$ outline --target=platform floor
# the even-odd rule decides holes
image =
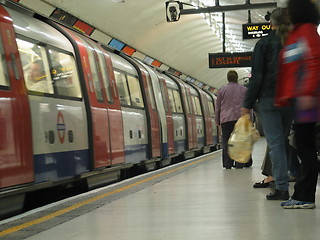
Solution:
[[[6,232],[0,239],[57,240],[190,240],[283,240],[320,240],[320,198],[318,192],[317,197],[319,207],[315,209],[297,210],[285,210],[280,207],[280,201],[269,201],[264,197],[271,189],[256,189],[252,187],[253,183],[263,179],[260,169],[265,149],[265,139],[261,138],[255,146],[253,156],[254,163],[251,168],[226,170],[221,168],[221,151],[175,165],[162,170],[146,174],[144,178],[138,177],[104,188],[104,193],[97,190],[73,199],[73,202],[65,201],[40,209],[41,214],[35,211],[4,221],[0,222],[0,231]],[[290,183],[290,190],[292,194],[294,183]]]

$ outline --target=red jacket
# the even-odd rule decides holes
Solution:
[[[302,96],[313,96],[319,99],[320,91],[320,37],[317,31],[317,25],[309,23],[304,24],[299,24],[295,25],[293,30],[290,34],[283,49],[280,54],[279,63],[279,71],[276,91],[275,106],[284,106],[288,105],[291,99],[297,99]]]

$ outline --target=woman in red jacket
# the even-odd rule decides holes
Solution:
[[[287,209],[306,208],[315,208],[315,196],[318,174],[318,168],[317,153],[315,139],[315,131],[316,122],[320,120],[320,110],[319,106],[320,94],[320,37],[317,31],[320,17],[317,6],[310,0],[289,0],[288,5],[289,16],[291,21],[294,26],[292,31],[289,35],[284,48],[280,55],[280,60],[279,75],[276,93],[275,106],[284,106],[293,104],[295,109],[295,117],[294,122],[295,138],[298,156],[301,160],[302,172],[294,187],[294,193],[288,201],[281,203],[282,207]]]

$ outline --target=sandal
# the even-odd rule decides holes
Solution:
[[[269,187],[271,182],[263,182],[266,180],[264,179],[260,182],[258,182],[253,185],[253,188],[265,188]]]

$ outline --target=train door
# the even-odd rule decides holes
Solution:
[[[180,90],[177,83],[171,78],[167,75],[163,74],[161,74],[162,78],[165,80],[166,86],[166,92],[168,97],[170,117],[172,116],[173,126],[174,151],[175,155],[186,151],[187,149],[187,140],[186,119],[186,115],[182,106],[182,95],[180,94]]]
[[[172,109],[169,106],[169,99],[168,90],[165,79],[159,74],[157,74],[159,79],[161,93],[162,93],[163,100],[166,118],[167,132],[168,154],[171,155],[175,153],[174,144],[174,125],[172,113]]]
[[[184,112],[185,114],[186,121],[187,141],[187,149],[190,150],[196,147],[197,138],[196,129],[196,123],[195,116],[192,104],[192,100],[190,90],[185,86],[187,85],[175,77],[173,77],[178,84],[179,85],[182,97],[183,106],[185,110]]]
[[[163,94],[162,87],[160,82],[161,80],[161,75],[156,72],[157,71],[152,69],[141,61],[139,61],[140,64],[145,67],[149,74],[151,79],[150,83],[152,84],[153,93],[155,100],[157,112],[159,117],[161,141],[161,158],[166,159],[164,158],[168,158],[169,154],[168,145],[168,130],[166,114],[168,110],[168,106],[165,101],[166,97]]]
[[[125,158],[125,163],[139,164],[148,160],[150,154],[148,150],[150,146],[149,139],[149,122],[147,121],[146,104],[146,100],[143,96],[143,89],[138,71],[129,61],[117,54],[112,52],[107,52],[111,57],[117,89],[121,106],[121,110],[123,122],[123,126]]]
[[[148,100],[147,101],[148,110],[148,114],[150,122],[150,135],[151,139],[150,158],[156,158],[160,157],[160,126],[159,115],[158,113],[154,95],[153,86],[152,86],[150,74],[144,69],[140,66],[141,70],[143,83],[143,86],[145,90],[145,95]]]
[[[221,136],[221,131],[220,127],[216,125],[215,120],[215,103],[217,98],[214,94],[209,92],[209,99],[208,97],[209,104],[209,108],[210,114],[212,121],[213,130],[212,134],[214,143],[214,145],[218,147],[218,146],[221,142],[222,141]]]
[[[191,88],[191,86],[188,86],[189,91],[190,90],[192,101],[194,111],[195,115],[196,125],[197,147],[200,148],[204,147],[205,145],[205,133],[204,129],[205,129],[204,117],[203,112],[201,107],[200,96],[199,92],[194,89],[198,87],[195,87],[195,86]]]
[[[197,137],[197,130],[196,113],[196,109],[195,104],[190,88],[184,83],[186,90],[186,98],[188,102],[190,110],[189,116],[189,120],[190,124],[188,127],[189,131],[193,132],[192,133],[189,139],[189,150],[195,148],[197,148],[198,144]]]
[[[205,125],[205,135],[206,145],[212,145],[213,143],[212,133],[213,131],[213,123],[211,117],[209,108],[209,104],[213,105],[212,104],[212,102],[209,102],[208,99],[209,97],[207,93],[200,91],[199,92],[201,99],[200,97],[202,103],[203,113]]]
[[[111,164],[113,165],[125,162],[124,161],[124,139],[123,122],[120,101],[115,79],[111,58],[109,54],[104,50],[102,49],[104,61],[101,59],[103,80],[104,86],[103,91],[105,95],[105,99],[107,100],[108,113],[109,121],[109,132],[110,144]],[[99,57],[103,57],[100,54]]]
[[[83,37],[74,33],[67,29],[65,30],[72,38],[76,43],[78,50],[79,58],[81,62],[79,68],[82,69],[85,81],[85,89],[88,101],[87,105],[89,112],[89,125],[91,129],[91,134],[90,144],[92,148],[92,153],[91,169],[109,166],[111,165],[110,153],[109,126],[108,109],[106,95],[102,90],[103,82],[102,84],[101,68],[99,64],[99,59],[94,47]]]
[[[134,62],[129,58],[127,56],[123,55],[124,58],[134,65],[137,71],[140,76],[141,85],[144,90],[142,92],[144,95],[146,106],[146,110],[148,122],[149,141],[148,157],[149,159],[156,158],[160,157],[160,125],[159,116],[156,105],[153,88],[150,75],[147,70],[146,70],[138,63]]]
[[[196,130],[194,130],[195,126],[192,125],[195,124],[195,119],[193,115],[194,115],[191,103],[191,100],[190,93],[188,93],[186,86],[180,79],[176,77],[171,74],[167,74],[171,79],[175,81],[179,88],[180,93],[178,92],[174,92],[174,94],[178,94],[181,95],[181,106],[178,106],[184,109],[177,109],[185,114],[185,123],[186,129],[185,127],[187,141],[186,144],[187,144],[186,149],[189,150],[193,149],[196,142],[195,137],[196,139]],[[176,99],[180,98],[180,96],[172,96]]]
[[[33,181],[34,177],[33,169],[32,148],[31,115],[23,77],[21,63],[19,57],[17,45],[15,41],[15,34],[12,21],[8,13],[4,8],[0,6],[0,52],[1,56],[0,63],[0,124],[1,128],[0,133],[0,188],[11,186]]]

